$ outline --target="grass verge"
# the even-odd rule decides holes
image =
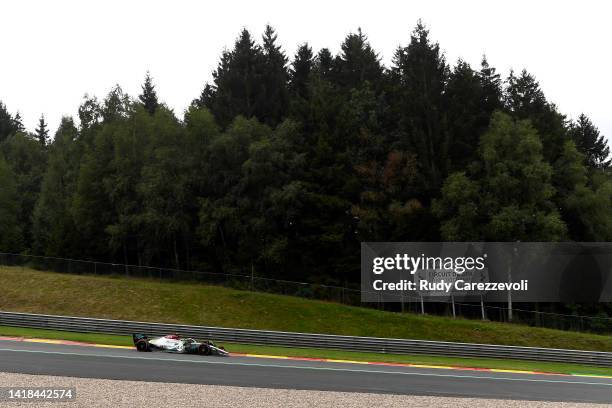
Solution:
[[[363,352],[356,352],[332,349],[298,348],[253,345],[233,343],[222,343],[230,352],[239,353],[279,356],[318,358],[345,360],[432,365],[445,366],[535,371],[556,373],[612,376],[612,368],[559,363],[540,362],[521,360],[447,357],[436,356],[387,354]],[[128,336],[82,333],[41,329],[34,329],[5,326],[0,326],[0,335],[33,338],[56,339],[111,345],[132,346],[132,339]]]

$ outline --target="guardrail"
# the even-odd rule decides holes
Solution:
[[[0,325],[94,333],[128,335],[134,333],[141,333],[149,335],[165,335],[171,333],[178,333],[182,336],[240,343],[292,347],[306,347],[339,349],[353,351],[404,354],[418,354],[469,357],[516,359],[586,364],[612,367],[612,353],[603,352],[496,345],[399,339],[333,335],[287,332],[169,324],[75,317],[8,312],[0,312]]]

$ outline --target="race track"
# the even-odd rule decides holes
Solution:
[[[128,349],[102,348],[2,340],[0,344],[0,372],[6,372],[109,379],[272,388],[445,396],[581,402],[612,403],[612,378],[583,377],[432,369],[400,366],[385,366],[239,357],[222,358],[158,353],[140,353]]]

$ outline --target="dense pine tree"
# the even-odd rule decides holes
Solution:
[[[444,91],[448,80],[449,72],[445,59],[438,44],[430,41],[429,32],[420,21],[411,36],[410,44],[406,47],[399,47],[395,54],[392,69],[392,76],[394,84],[393,96],[397,121],[399,122],[404,146],[410,147],[416,154],[420,165],[423,188],[427,195],[438,189],[445,176],[449,166],[448,153],[450,141],[443,104]]]
[[[153,115],[158,108],[159,104],[156,92],[149,72],[147,72],[145,78],[144,84],[142,86],[142,92],[138,97],[140,101],[143,105],[145,109],[149,114]]]
[[[78,256],[77,252],[73,250],[75,243],[75,228],[74,221],[71,215],[71,203],[74,193],[80,158],[80,148],[78,144],[78,131],[72,119],[63,117],[53,141],[48,150],[48,162],[41,187],[41,191],[33,212],[33,232],[34,238],[33,247],[36,253],[41,253],[54,256]]]
[[[21,114],[18,112],[17,112],[13,120],[13,122],[15,130],[16,131],[22,132],[25,131],[25,128],[22,122]]]
[[[323,48],[318,52],[316,59],[315,67],[318,75],[323,79],[329,80],[333,72],[334,66],[333,68],[334,60],[332,54],[328,48]]]
[[[589,167],[596,169],[609,169],[612,164],[612,160],[610,157],[610,149],[604,136],[600,134],[599,130],[595,127],[586,115],[581,114],[576,122],[571,124],[570,134],[579,150],[585,155],[586,162]]]
[[[377,84],[382,76],[383,70],[378,56],[367,40],[367,37],[359,28],[357,33],[352,33],[347,36],[341,46],[341,53],[335,60],[334,80],[342,87],[350,89],[359,87],[366,81],[372,84]]]
[[[42,147],[46,147],[48,145],[49,141],[49,132],[47,128],[47,124],[44,118],[44,115],[41,115],[38,126],[35,130],[35,134],[36,138]]]
[[[264,32],[263,39],[263,58],[262,65],[259,69],[261,72],[261,80],[263,83],[264,89],[257,103],[257,108],[255,114],[260,121],[272,126],[276,126],[285,116],[288,110],[289,103],[288,82],[289,75],[287,67],[288,60],[281,48],[277,43],[277,35],[271,26],[267,25]]]
[[[214,107],[215,88],[210,83],[206,83],[199,97],[192,101],[192,106],[199,108],[203,108],[205,107],[209,109],[213,109]]]
[[[486,57],[484,55],[481,62],[481,68],[478,76],[479,76],[483,94],[483,99],[482,104],[485,112],[493,113],[494,111],[503,109],[503,94],[501,76],[497,73],[495,68],[490,66]]]
[[[214,95],[208,102],[213,113],[221,125],[225,127],[238,115],[242,115],[248,118],[252,117],[260,110],[260,106],[265,100],[265,89],[262,79],[263,53],[261,47],[253,41],[249,32],[243,29],[232,50],[223,53],[217,69],[213,74],[215,86]]]
[[[10,168],[13,176],[18,198],[16,206],[19,210],[19,214],[17,220],[21,233],[22,242],[25,248],[31,248],[34,237],[32,231],[32,213],[39,196],[40,186],[44,174],[46,163],[46,153],[44,148],[31,135],[21,131],[16,131],[0,144],[0,156],[3,156]]]
[[[24,249],[24,245],[22,231],[22,227],[20,223],[20,216],[21,212],[19,195],[17,187],[16,178],[11,168],[0,154],[0,247],[0,251],[16,253]]]
[[[13,117],[8,111],[5,105],[0,101],[0,144],[4,140],[10,135],[14,133],[18,130]]]
[[[476,149],[480,138],[487,126],[492,112],[486,111],[484,90],[477,72],[473,71],[469,64],[460,60],[450,74],[444,97],[450,136],[449,157],[451,167],[455,169],[463,169],[475,159]]]
[[[539,133],[543,143],[545,157],[549,162],[553,162],[560,156],[565,142],[569,138],[567,132],[565,121],[565,116],[559,113],[555,105],[548,102],[539,84],[533,75],[529,74],[525,69],[517,77],[512,71],[506,81],[507,84],[504,97],[506,109],[514,116],[521,119],[529,119]]]
[[[314,65],[314,58],[312,49],[306,42],[305,44],[300,45],[292,63],[289,75],[289,87],[294,97],[307,98],[308,94],[308,87]]]

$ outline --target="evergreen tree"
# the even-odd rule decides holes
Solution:
[[[138,96],[141,103],[142,103],[146,111],[151,115],[153,115],[157,109],[159,105],[157,95],[149,72],[147,72],[144,83],[142,86],[142,94]]]
[[[459,170],[464,168],[475,159],[479,139],[486,129],[491,113],[485,110],[485,92],[479,77],[466,62],[459,60],[449,77],[445,93],[445,97],[449,131],[451,135],[451,142],[449,148],[449,158],[452,168]]]
[[[276,126],[286,115],[289,103],[289,96],[287,86],[288,79],[287,58],[279,45],[277,45],[277,35],[271,26],[267,25],[264,32],[263,39],[263,58],[262,65],[258,69],[264,88],[263,92],[256,101],[257,105],[255,113],[259,120],[271,126]]]
[[[494,111],[503,109],[503,94],[501,76],[497,73],[495,68],[490,66],[486,57],[484,55],[481,62],[481,68],[478,76],[479,76],[483,94],[483,99],[482,103],[485,112],[489,112],[489,117]]]
[[[515,117],[521,119],[529,119],[538,132],[543,144],[545,157],[549,163],[554,163],[562,153],[564,144],[569,138],[565,123],[565,116],[559,113],[554,104],[549,103],[535,78],[524,69],[518,77],[512,71],[507,80],[504,99],[506,109]]]
[[[588,166],[595,169],[610,169],[612,162],[612,158],[610,158],[610,149],[604,136],[600,134],[599,130],[592,123],[586,115],[581,114],[576,122],[571,124],[570,130],[570,134],[580,152],[584,155]]]
[[[34,238],[33,247],[36,253],[51,256],[79,256],[74,249],[76,240],[74,220],[71,213],[73,197],[81,154],[78,142],[78,131],[71,117],[63,117],[53,141],[48,150],[48,164],[43,178],[40,195],[33,210],[33,232]]]
[[[548,103],[543,92],[534,77],[523,69],[518,77],[512,70],[507,80],[507,86],[505,94],[505,104],[507,109],[514,115],[521,118],[528,118],[536,113],[546,110]]]
[[[46,164],[46,152],[38,142],[30,135],[21,131],[17,131],[0,144],[0,156],[3,156],[10,167],[14,178],[18,195],[18,202],[15,206],[20,209],[18,220],[20,227],[24,247],[31,248],[33,238],[32,229],[32,214],[34,207],[39,195],[40,187]]]
[[[16,178],[11,168],[0,154],[0,247],[0,251],[17,253],[24,249],[20,215],[21,212],[19,194],[17,187]]]
[[[451,167],[454,171],[464,169],[477,158],[477,149],[480,138],[488,127],[491,116],[494,111],[502,109],[502,93],[500,76],[495,72],[495,68],[490,67],[487,61],[483,56],[480,72],[475,71],[465,62],[460,60],[450,74],[444,94],[445,105],[444,110],[446,112],[448,131],[450,135],[449,158]]]
[[[205,107],[209,109],[214,109],[214,99],[216,90],[210,83],[206,83],[199,97],[191,102],[193,107],[199,108],[203,108]]]
[[[333,72],[334,59],[329,49],[327,48],[322,48],[317,55],[315,63],[315,68],[317,72],[321,79],[329,80]]]
[[[337,83],[341,86],[349,89],[358,87],[366,81],[376,86],[381,78],[383,70],[378,56],[367,41],[367,37],[359,28],[357,33],[352,33],[347,36],[341,46],[341,53],[335,60],[336,70],[334,76]]]
[[[406,47],[401,47],[396,51],[391,74],[394,85],[392,97],[395,101],[394,113],[403,135],[403,145],[408,147],[416,153],[420,163],[423,189],[429,196],[440,186],[449,166],[448,154],[449,144],[449,135],[446,129],[446,119],[443,107],[443,96],[448,77],[448,67],[437,43],[432,43],[429,37],[429,30],[419,21],[411,36],[410,44]]]
[[[13,125],[16,132],[24,132],[25,130],[25,128],[23,124],[21,116],[19,112],[17,112],[13,120],[14,124]]]
[[[236,116],[242,115],[248,118],[253,116],[258,112],[259,106],[265,99],[265,85],[262,79],[263,53],[261,47],[255,44],[247,30],[243,29],[231,52],[224,52],[217,69],[213,74],[215,85],[215,92],[211,108],[216,119],[225,128]]]
[[[44,115],[41,115],[38,126],[35,130],[36,138],[42,147],[46,147],[47,146],[49,142],[49,138],[48,134],[49,132],[47,128],[47,124],[44,118]]]
[[[0,144],[4,140],[10,135],[14,133],[18,130],[14,119],[7,109],[5,105],[0,101]]]
[[[289,73],[290,80],[289,85],[291,91],[294,96],[302,98],[307,98],[308,92],[308,85],[314,64],[313,53],[311,48],[306,42],[305,44],[300,45],[294,58],[291,69]]]

